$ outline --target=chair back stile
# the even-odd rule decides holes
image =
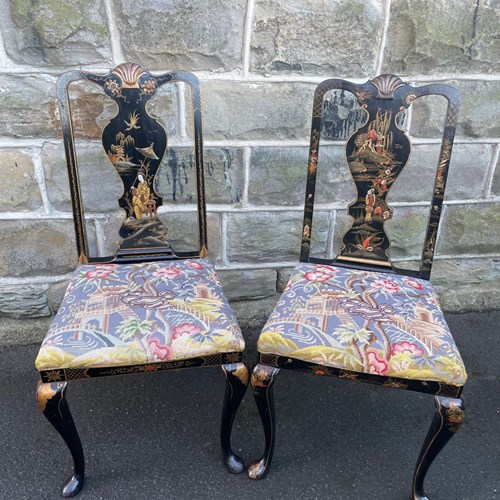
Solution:
[[[357,84],[341,79],[329,79],[318,85],[314,97],[306,189],[300,261],[389,272],[429,279],[434,254],[436,237],[441,213],[460,100],[458,91],[449,85],[437,84],[416,87],[406,84],[395,75],[381,75],[363,84]],[[389,254],[390,242],[384,227],[385,221],[392,217],[393,211],[386,201],[387,194],[409,159],[411,148],[410,142],[404,131],[398,126],[399,115],[407,110],[416,99],[429,95],[440,95],[446,98],[448,103],[444,130],[435,178],[433,195],[419,271],[400,269],[392,265]],[[344,235],[339,255],[333,259],[321,259],[310,256],[310,250],[319,149],[324,109],[324,97],[327,92],[336,89],[352,93],[366,113],[366,121],[353,132],[345,143],[345,154],[357,191],[355,201],[349,205],[349,214],[352,220],[351,226]]]
[[[67,72],[58,79],[57,91],[69,180],[79,263],[100,262],[128,262],[183,258],[204,257],[208,256],[206,209],[204,190],[204,171],[200,92],[198,80],[192,73],[181,71],[169,72],[154,76],[134,63],[125,63],[103,75],[80,71]],[[121,243],[117,255],[109,257],[90,257],[89,252],[79,175],[69,91],[70,84],[82,80],[89,81],[99,86],[118,106],[118,111],[105,127],[102,133],[102,143],[110,162],[116,169],[122,181],[124,189],[118,205],[128,214],[120,229]],[[167,147],[167,136],[163,126],[146,111],[146,105],[161,85],[183,82],[191,87],[194,133],[194,162],[196,174],[198,229],[198,251],[176,252],[170,245],[167,238],[168,229],[157,216],[157,208],[162,205],[162,199],[155,190],[157,174]]]

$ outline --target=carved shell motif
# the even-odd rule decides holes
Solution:
[[[405,85],[403,81],[398,77],[394,75],[388,74],[377,76],[377,77],[370,81],[377,89],[378,93],[376,97],[384,99],[391,99],[396,89],[400,87]]]
[[[123,88],[139,88],[138,79],[147,72],[140,66],[134,63],[126,63],[118,66],[111,72],[121,79]]]

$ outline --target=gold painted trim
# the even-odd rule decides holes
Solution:
[[[248,386],[250,375],[249,376],[249,371],[246,366],[242,363],[238,363],[236,369],[232,372],[234,376],[236,376],[244,386]]]
[[[130,89],[135,88],[139,88],[138,79],[147,72],[140,66],[134,63],[126,63],[118,66],[110,72],[117,76],[121,79],[122,83],[122,88],[126,88]]]
[[[371,80],[371,82],[376,88],[378,93],[376,98],[388,99],[393,97],[395,91],[399,88],[405,85],[405,84],[400,78],[395,75],[389,74],[383,74],[378,76]]]
[[[238,363],[242,362],[242,356],[241,352],[236,352],[232,353],[224,354],[225,358],[225,364],[229,364]]]
[[[448,429],[452,432],[456,432],[464,421],[464,410],[455,402],[451,401],[446,411],[448,422]]]
[[[274,446],[270,446],[267,455],[256,463],[249,466],[248,469],[248,474],[250,478],[255,479],[259,474],[261,472],[262,466],[267,466],[269,462],[269,457],[271,454]],[[267,408],[271,408],[270,407],[269,393],[275,378],[279,372],[279,368],[269,367],[273,369],[269,376],[270,380],[266,387],[265,391],[265,395]],[[267,416],[270,421],[270,442],[272,443],[274,440],[274,434],[273,430],[272,421],[271,411],[269,411]],[[267,377],[268,373],[263,367],[258,370],[254,369],[255,372],[259,373],[265,372]],[[252,372],[252,379],[254,375]]]
[[[83,253],[81,253],[78,258],[78,264],[88,264],[88,260],[87,256]]]
[[[53,390],[50,383],[43,383],[39,381],[37,384],[37,388],[36,392],[37,398],[37,402],[38,406],[42,412],[46,412],[45,411],[48,399],[49,400],[57,394],[57,391]]]
[[[80,379],[98,378],[110,376],[145,373],[155,371],[165,371],[196,367],[200,368],[207,366],[220,366],[226,364],[232,364],[242,362],[242,352],[228,352],[178,360],[139,364],[109,367],[68,368],[54,369],[46,369],[40,370],[43,383],[49,383],[53,381],[64,381]],[[51,380],[56,375],[58,380]]]
[[[201,248],[199,256],[200,258],[204,258],[208,257],[208,250],[206,246],[205,245]]]
[[[221,354],[214,354],[210,355],[207,355],[202,357],[203,361],[201,366],[211,366],[221,364],[222,360],[221,358]]]
[[[275,367],[279,367],[279,363],[278,361],[280,356],[279,355],[263,353],[260,353],[260,363],[263,364]]]
[[[342,255],[341,255],[336,258],[336,260],[350,261],[380,266],[388,267],[392,267],[390,263],[386,261],[382,261],[367,259],[362,258],[350,257]]]
[[[49,383],[51,382],[55,382],[62,381],[63,379],[63,375],[62,370],[59,369],[55,370],[49,371],[45,373],[47,379]]]
[[[239,379],[242,384],[247,388],[249,381],[250,377],[249,370],[243,362],[240,362],[231,364],[221,365],[224,375],[229,385],[231,385],[228,378],[228,374],[230,374],[234,377]],[[231,387],[231,398],[233,393],[232,386]]]

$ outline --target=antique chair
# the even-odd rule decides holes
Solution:
[[[275,439],[275,421],[272,394],[272,386],[281,368],[377,384],[382,387],[406,389],[435,395],[436,412],[414,471],[413,498],[424,499],[423,482],[430,464],[462,423],[464,413],[460,396],[466,377],[463,362],[441,311],[436,293],[429,280],[459,105],[459,93],[449,85],[435,84],[418,87],[409,86],[394,75],[381,75],[361,85],[338,79],[325,80],[317,87],[314,99],[300,259],[300,263],[295,268],[277,305],[264,327],[258,341],[258,363],[251,374],[251,385],[264,428],[265,450],[262,458],[249,467],[249,477],[256,479],[264,477],[270,467]],[[433,94],[446,97],[448,103],[445,124],[428,218],[425,241],[418,269],[395,267],[389,258],[389,241],[384,223],[392,217],[393,211],[386,199],[389,190],[407,162],[410,154],[410,141],[399,126],[402,116],[415,99]],[[325,95],[330,91],[345,92],[361,106],[363,119],[345,143],[345,156],[357,190],[354,201],[349,205],[349,228],[343,237],[337,258],[312,257],[311,242],[315,190],[321,168],[318,155],[326,104]]]
[[[243,471],[243,463],[230,449],[230,432],[235,414],[248,384],[249,373],[242,361],[244,342],[240,329],[225,297],[214,268],[208,260],[201,117],[199,84],[195,74],[179,71],[154,76],[136,64],[127,63],[117,67],[104,76],[75,70],[64,74],[58,80],[57,89],[70,187],[79,264],[72,276],[60,308],[43,342],[36,361],[41,377],[36,393],[38,406],[69,447],[74,463],[74,473],[63,488],[63,496],[75,496],[84,484],[84,456],[79,437],[65,397],[67,383],[71,380],[159,371],[192,367],[221,366],[227,383],[221,423],[221,442],[224,461],[229,471],[236,473]],[[73,129],[74,122],[69,87],[75,81],[93,82],[116,103],[117,113],[102,130],[102,145],[109,160],[109,169],[115,168],[123,184],[123,194],[117,203],[125,212],[120,230],[121,243],[117,254],[107,258],[90,256],[77,164],[77,150]],[[190,251],[176,251],[167,240],[167,228],[157,216],[157,208],[162,205],[162,199],[155,191],[157,172],[167,147],[167,136],[164,127],[148,113],[147,104],[160,86],[182,82],[191,90],[194,138],[194,161],[197,183],[198,249]]]

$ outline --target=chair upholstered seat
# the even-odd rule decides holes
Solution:
[[[356,372],[361,372],[408,379],[443,382],[460,387],[467,381],[464,365],[439,305],[437,295],[431,283],[425,280],[398,275],[307,263],[300,263],[293,271],[282,297],[263,329],[258,342],[259,353],[278,355]]]
[[[73,274],[60,308],[44,340],[35,364],[38,370],[69,368],[85,368],[133,365],[187,359],[222,353],[241,352],[244,348],[244,340],[231,308],[223,294],[221,285],[211,263],[204,259],[127,264],[80,265]]]

